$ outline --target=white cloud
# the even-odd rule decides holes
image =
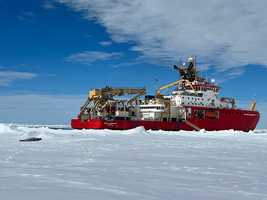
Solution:
[[[112,39],[117,42],[122,42],[133,41],[137,44],[131,49],[141,53],[144,58],[159,61],[173,62],[180,58],[184,58],[192,54],[197,55],[201,64],[216,66],[217,70],[222,71],[226,71],[236,67],[244,66],[248,64],[258,64],[267,65],[267,52],[265,49],[267,45],[267,13],[265,9],[267,6],[267,1],[263,0],[234,0],[207,0],[203,1],[189,0],[133,0],[129,1],[119,0],[56,0],[65,4],[77,11],[81,11],[87,19],[96,21],[104,26],[111,35]]]
[[[32,22],[34,21],[32,21],[35,15],[33,12],[28,11],[24,11],[22,12],[18,15],[17,14],[17,19],[21,21]]]
[[[44,9],[48,10],[52,10],[56,8],[53,2],[49,0],[48,0],[44,1],[44,2],[42,6]]]
[[[126,62],[122,62],[118,64],[113,65],[112,68],[117,68],[126,67],[130,67],[140,65],[142,65],[147,64],[141,61],[137,60],[136,61]]]
[[[83,51],[85,52],[76,53],[71,55],[66,58],[66,61],[71,62],[79,62],[85,64],[89,64],[89,65],[95,62],[100,61],[104,61],[114,59],[116,59],[122,56],[122,54],[118,52],[114,52],[108,53],[110,52],[91,51]]]
[[[28,72],[24,72],[10,71],[0,71],[0,86],[7,86],[11,84],[13,82],[19,80],[27,80],[37,77],[37,74],[32,73]]]
[[[0,122],[11,123],[19,123],[42,124],[69,124],[71,119],[77,116],[79,109],[81,105],[85,100],[86,96],[64,95],[50,95],[28,94],[19,94],[15,95],[0,95]]]
[[[108,46],[112,45],[112,41],[102,41],[98,43],[102,46]]]

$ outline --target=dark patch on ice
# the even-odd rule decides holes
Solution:
[[[43,139],[41,138],[35,137],[31,137],[29,138],[18,140],[21,142],[31,142],[40,141]]]

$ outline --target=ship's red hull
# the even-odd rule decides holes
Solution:
[[[254,130],[255,129],[260,117],[259,112],[255,111],[235,109],[219,109],[215,110],[220,112],[218,118],[207,118],[209,117],[199,118],[193,114],[185,121],[180,122],[178,121],[160,121],[138,120],[113,120],[95,119],[91,119],[83,122],[80,118],[72,119],[71,124],[72,128],[77,129],[104,129],[123,130],[130,129],[142,126],[146,129],[157,130],[165,130],[169,131],[186,130],[193,130],[204,129],[208,131],[217,130],[228,130],[230,129],[244,131]],[[192,114],[197,109],[201,108],[192,107]]]

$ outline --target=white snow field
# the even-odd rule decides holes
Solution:
[[[174,200],[178,199],[207,200],[242,200],[246,199],[261,200],[267,199],[267,130],[258,130],[247,133],[231,131],[209,132],[185,132],[145,131],[142,127],[126,131],[96,130],[67,130],[36,127],[25,127],[18,125],[0,124],[0,200],[44,200],[59,199],[63,200],[98,199],[104,200],[117,199],[126,200],[130,199],[147,200]],[[43,138],[38,142],[20,142],[18,140],[33,136]]]

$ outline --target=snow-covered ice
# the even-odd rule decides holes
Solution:
[[[71,130],[53,129],[46,127],[41,127],[0,124],[0,199],[7,200],[37,200],[60,199],[64,200],[93,199],[107,200],[112,199],[121,199],[125,200],[132,199],[162,200],[185,199],[213,199],[238,200],[251,199],[259,200],[267,199],[267,130],[258,130],[246,133],[231,131],[207,132],[184,132],[145,131],[142,127],[126,131],[96,130]],[[26,137],[40,137],[44,140],[37,142],[18,142]]]

